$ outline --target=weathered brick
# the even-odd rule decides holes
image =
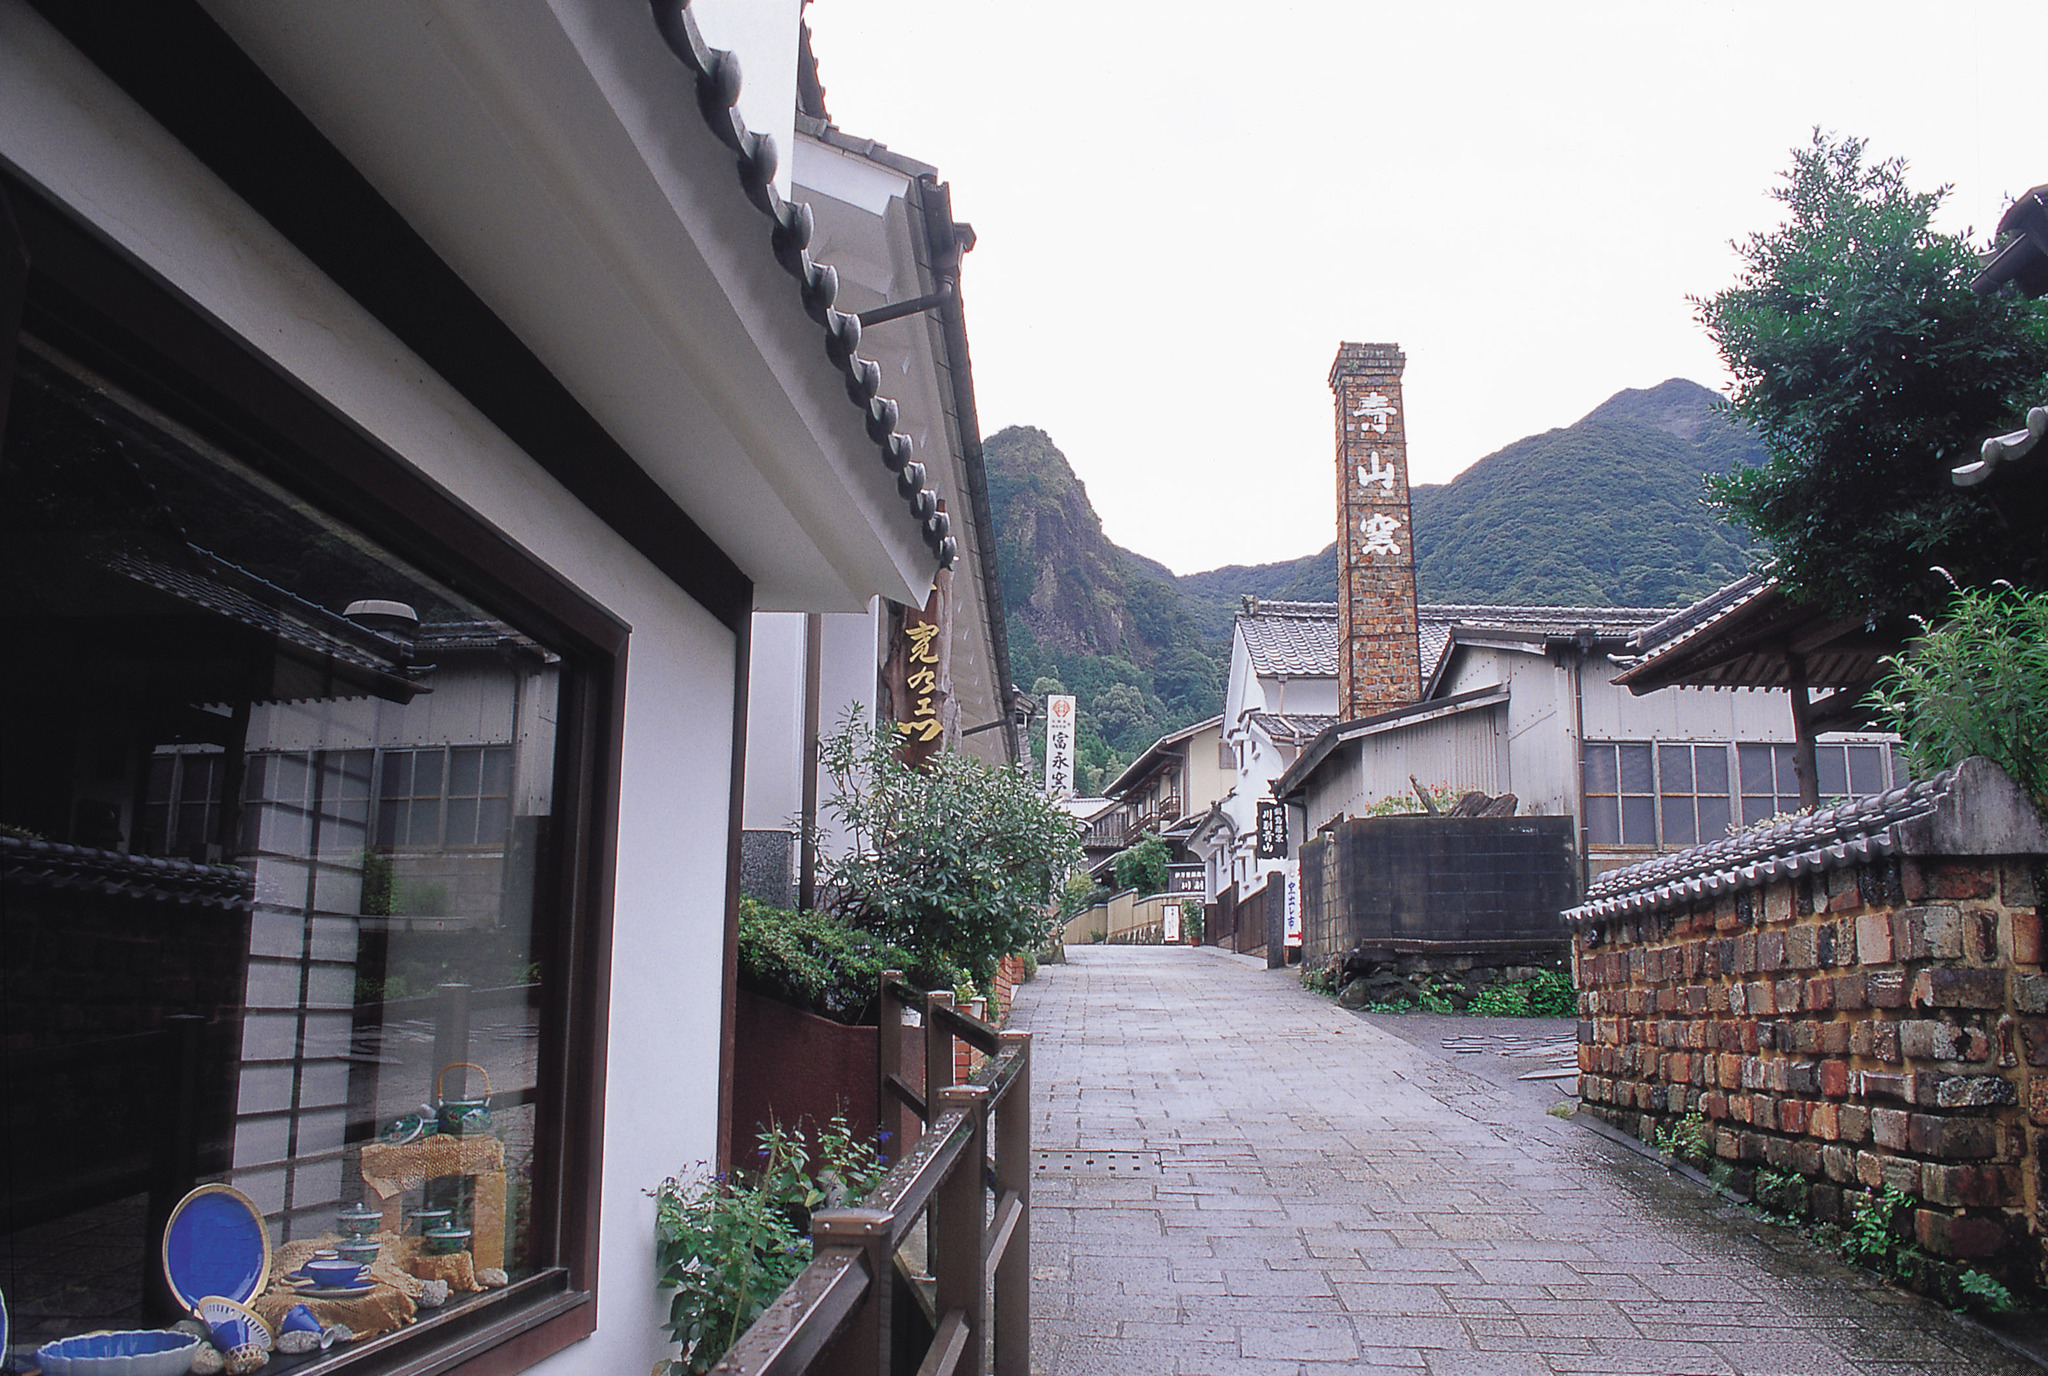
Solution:
[[[1806,1132],[1825,1141],[1836,1141],[1839,1137],[1839,1104],[1824,1101],[1807,1106]]]
[[[2010,958],[2014,963],[2039,965],[2041,961],[2042,941],[2042,922],[2037,912],[2013,912],[2008,915]]]
[[[1822,1090],[1819,1063],[1811,1061],[1787,1063],[1784,1087],[1785,1091],[1794,1094],[1808,1096],[1819,1094]]]
[[[1868,1007],[1865,978],[1861,970],[1833,978],[1833,1006],[1843,1011],[1860,1011]]]
[[[1898,1024],[1888,1020],[1870,1024],[1872,1031],[1872,1042],[1869,1054],[1888,1064],[1897,1064],[1902,1060],[1899,1045]]]
[[[1787,966],[1794,970],[1806,970],[1814,968],[1819,962],[1816,957],[1817,933],[1819,928],[1809,925],[1801,925],[1784,933],[1784,953]]]
[[[1819,1025],[1819,1049],[1822,1053],[1833,1056],[1839,1056],[1847,1054],[1849,1050],[1852,1024],[1841,1021],[1835,1021]]]
[[[2020,860],[2000,866],[2000,893],[2005,906],[2011,909],[2033,909],[2039,905],[2039,872],[2036,861]]]
[[[1934,1054],[1935,1030],[1946,1025],[1926,1020],[1913,1019],[1900,1021],[1898,1025],[1899,1046],[1902,1056],[1909,1058],[1931,1058]]]
[[[1822,967],[1829,967],[1837,964],[1838,924],[1831,922],[1812,928],[1814,944],[1814,965]]]
[[[1823,1169],[1830,1180],[1840,1183],[1856,1178],[1856,1153],[1849,1148],[1841,1146],[1828,1146],[1823,1148],[1822,1155]]]
[[[1872,1140],[1879,1146],[1901,1151],[1909,1149],[1911,1129],[1911,1115],[1904,1110],[1888,1109],[1874,1109],[1871,1114]]]
[[[1904,896],[1910,904],[1927,900],[1992,898],[1997,892],[1998,876],[1996,867],[1968,861],[1908,861],[1903,867],[1901,876]]]
[[[2004,1227],[1994,1219],[1976,1216],[1955,1216],[1937,1210],[1921,1209],[1915,1211],[1915,1233],[1921,1245],[1929,1252],[1937,1256],[1961,1259],[1972,1259],[1994,1255],[2007,1244]]]
[[[1772,973],[1784,970],[1787,966],[1786,951],[1786,933],[1781,931],[1766,931],[1757,935],[1757,968],[1759,972]]]
[[[1890,1098],[1910,1103],[1913,1098],[1913,1075],[1889,1072],[1863,1071],[1858,1077],[1858,1092],[1862,1098]]]
[[[1963,910],[1960,919],[1963,932],[1965,957],[1976,963],[1994,963],[2001,958],[1998,937],[1999,917],[1994,910],[1979,907]]]
[[[1804,982],[1796,976],[1775,982],[1773,986],[1773,999],[1776,1011],[1781,1014],[1786,1014],[1807,1011],[1802,1001]]]
[[[2018,1088],[2009,1079],[1994,1075],[1943,1076],[1936,1080],[1934,1100],[1936,1106],[1946,1108],[2006,1106],[2018,1104]]]
[[[1855,923],[1857,959],[1864,965],[1883,965],[1893,962],[1893,941],[1889,914],[1872,913],[1859,916]]]
[[[1840,1108],[1838,1118],[1840,1140],[1847,1143],[1858,1143],[1869,1139],[1869,1109],[1844,1103]]]
[[[2018,1012],[2035,1014],[2048,1013],[2048,975],[2014,973],[2011,979],[2013,1008]]]
[[[1915,1006],[1939,1008],[1999,1008],[2005,1003],[2006,972],[1994,969],[1966,969],[1938,966],[1919,971],[1914,981],[1912,1001]]]
[[[1960,914],[1955,907],[1937,905],[1902,909],[1892,915],[1895,949],[1898,959],[1905,961],[1927,959],[1956,960],[1964,955],[1964,940]]]
[[[1778,1130],[1790,1134],[1804,1134],[1810,1130],[1810,1105],[1799,1099],[1785,1099],[1778,1102],[1776,1112]]]
[[[1997,1167],[1924,1163],[1921,1169],[1920,1196],[1932,1203],[1956,1207],[1976,1205],[1997,1206],[2007,1203],[2007,1188],[2004,1174]]]
[[[1832,1098],[1846,1097],[1850,1091],[1850,1070],[1842,1061],[1828,1060],[1821,1063],[1819,1068],[1820,1092]]]
[[[1802,1006],[1811,1012],[1827,1012],[1833,1008],[1834,979],[1826,977],[1815,977],[1804,981],[1803,988]]]
[[[1913,1114],[1909,1133],[1910,1147],[1916,1154],[1944,1161],[1982,1159],[1996,1156],[1998,1147],[1996,1125],[1989,1120],[1929,1114]]]
[[[1907,988],[1905,972],[1901,969],[1894,967],[1865,971],[1865,992],[1870,1007],[1877,1008],[1898,1008],[1907,1004]]]

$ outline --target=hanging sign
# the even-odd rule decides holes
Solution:
[[[1285,870],[1284,944],[1292,949],[1303,946],[1303,922],[1298,859],[1288,861]]]
[[[1163,911],[1163,941],[1167,944],[1179,944],[1181,940],[1181,905],[1176,902],[1166,904]]]
[[[1288,854],[1287,822],[1285,804],[1275,801],[1261,801],[1258,805],[1257,820],[1256,859],[1285,859]]]
[[[1050,695],[1047,704],[1046,769],[1046,789],[1058,799],[1074,795],[1076,724],[1076,698],[1070,695]]]
[[[938,710],[941,624],[939,619],[941,590],[935,587],[924,609],[904,607],[902,617],[900,679],[897,685],[897,728],[903,737],[897,753],[908,765],[921,766],[938,751],[944,727]]]

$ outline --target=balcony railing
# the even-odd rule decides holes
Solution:
[[[908,1114],[923,1130],[868,1199],[857,1208],[820,1210],[812,1215],[813,1261],[741,1338],[716,1367],[721,1376],[796,1376],[816,1370],[870,1376],[911,1369],[930,1376],[1029,1376],[1030,1034],[1002,1031],[954,1009],[951,993],[914,991],[894,971],[883,974],[878,1063],[883,1120],[892,1123]],[[923,1219],[936,1332],[922,1352],[903,1353],[896,1323],[897,1252]],[[921,1087],[904,1080],[906,1034],[918,1031],[902,1017],[907,1008],[920,1013],[924,1073]],[[964,1084],[955,1084],[956,1039],[989,1058]],[[992,1215],[984,1190],[995,1193]]]

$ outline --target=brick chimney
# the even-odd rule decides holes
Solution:
[[[1336,403],[1339,640],[1338,711],[1342,720],[1361,718],[1417,702],[1422,694],[1408,467],[1401,381],[1406,359],[1396,344],[1342,343],[1328,378]]]

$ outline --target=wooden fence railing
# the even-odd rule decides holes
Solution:
[[[952,993],[915,991],[893,970],[882,977],[878,1070],[883,1123],[903,1123],[902,1152],[880,1185],[859,1207],[820,1210],[812,1215],[813,1261],[713,1369],[722,1376],[798,1376],[815,1370],[869,1376],[913,1369],[921,1376],[1029,1376],[1030,1037],[1026,1032],[1001,1031],[954,1008]],[[901,1352],[913,1335],[894,1332],[899,1252],[922,1218],[936,1332],[922,1354]],[[955,1083],[955,1040],[988,1058],[964,1083]],[[922,1032],[921,1072],[911,1067],[912,1032]]]

